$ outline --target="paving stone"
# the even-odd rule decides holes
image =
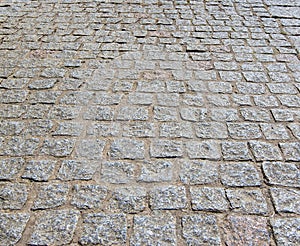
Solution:
[[[221,241],[219,229],[217,225],[217,220],[216,216],[212,215],[196,214],[198,215],[187,215],[182,217],[183,237],[187,245],[220,245]]]
[[[242,116],[246,121],[259,122],[270,122],[271,120],[271,118],[268,110],[263,109],[249,108],[243,108],[239,110]]]
[[[144,141],[139,140],[129,139],[124,138],[122,139],[118,139],[112,142],[110,149],[110,154],[111,158],[116,159],[133,159],[131,160],[138,159],[143,159],[145,155],[145,145]]]
[[[55,208],[60,206],[65,205],[65,204],[67,200],[67,196],[69,191],[69,186],[66,184],[51,184],[49,185],[43,185],[39,187],[38,193],[32,208],[33,210],[42,209],[48,209]]]
[[[180,179],[183,183],[192,185],[199,184],[209,184],[216,183],[218,180],[219,175],[218,166],[217,164],[213,162],[203,161],[182,161],[181,166],[181,170],[179,175]]]
[[[187,155],[188,153],[189,158],[193,159],[197,159],[198,158],[202,159],[219,160],[221,157],[221,151],[219,147],[219,144],[212,140],[209,140],[205,141],[190,141],[186,143]]]
[[[79,238],[79,243],[83,245],[99,244],[106,245],[117,245],[117,244],[121,245],[126,243],[127,235],[127,224],[125,215],[121,214],[111,214],[95,213],[91,213],[84,216],[83,223],[83,228],[80,239]]]
[[[300,161],[300,143],[298,142],[290,142],[288,143],[281,143],[279,144],[282,151],[286,160],[291,161]]]
[[[282,157],[280,152],[278,146],[275,145],[267,142],[259,141],[250,141],[249,143],[252,151],[253,151],[254,156],[257,161],[274,160],[282,160]]]
[[[262,137],[262,134],[258,125],[259,124],[251,123],[227,123],[229,134],[233,139],[257,139]]]
[[[157,187],[152,189],[150,193],[150,203],[151,209],[169,209],[167,210],[174,209],[181,209],[186,208],[187,204],[186,192],[185,187],[181,186],[174,186],[170,185],[168,186],[163,186]]]
[[[202,94],[198,93],[194,94],[183,94],[182,99],[184,104],[191,106],[203,106],[204,104],[204,98]]]
[[[154,115],[154,119],[158,121],[174,121],[178,120],[178,113],[176,108],[172,107],[158,106],[154,106],[154,111],[153,109]]]
[[[136,175],[136,166],[132,163],[128,162],[116,161],[112,161],[114,162],[107,161],[102,164],[101,175],[101,179],[106,182],[119,184],[126,183],[130,182],[130,181],[135,179]]]
[[[141,107],[130,106],[126,107],[121,107],[118,112],[116,119],[119,120],[125,120],[123,121],[132,120],[148,120],[149,117],[148,112],[148,108],[146,107]]]
[[[242,163],[231,163],[221,164],[220,171],[221,181],[223,185],[230,186],[238,186],[242,187],[247,186],[259,186],[261,185],[261,181],[259,175],[259,173],[253,164],[249,163],[245,163],[241,162]]]
[[[243,142],[223,142],[221,145],[221,146],[223,157],[226,160],[251,160],[252,158],[248,149],[247,143]]]
[[[299,234],[300,228],[300,219],[298,218],[273,218],[275,219],[271,219],[271,224],[274,232],[275,238],[277,245],[281,246],[285,245],[296,246],[300,241],[300,232]]]
[[[101,140],[95,139],[83,139],[81,140],[80,140],[75,149],[75,151],[78,157],[83,158],[94,160],[98,160],[102,158],[103,152],[106,142]]]
[[[53,122],[54,121],[48,120],[38,119],[40,120],[34,120],[30,121],[26,130],[26,134],[27,133],[33,136],[44,136],[47,134],[49,134],[54,125]]]
[[[293,135],[298,139],[300,139],[300,124],[296,123],[290,123],[289,125],[288,123],[288,128],[292,131]]]
[[[171,181],[173,176],[173,169],[174,165],[171,161],[167,161],[161,160],[163,161],[148,161],[150,162],[144,161],[141,165],[141,172],[139,177],[138,180],[144,182],[156,182]]]
[[[73,210],[60,210],[56,211],[44,211],[40,213],[37,219],[31,236],[28,244],[35,245],[58,245],[69,244],[72,240],[79,216],[80,212]]]
[[[98,137],[105,137],[114,136],[118,136],[121,130],[121,125],[120,123],[112,122],[103,122],[99,123],[93,123],[89,126],[87,126],[87,135],[90,135]]]
[[[99,162],[87,160],[78,161],[80,160],[64,160],[59,170],[58,175],[57,174],[58,179],[67,181],[72,180],[88,180],[92,179],[93,176],[97,170],[100,166]]]
[[[0,204],[0,208],[3,209],[19,210],[22,209],[25,204],[27,200],[28,194],[27,188],[25,184],[11,183],[1,183],[0,186],[0,199],[1,197]]]
[[[257,189],[256,190],[252,189],[242,190],[244,189],[227,189],[226,192],[227,197],[229,200],[231,207],[234,211],[239,212],[245,214],[249,214],[266,215],[268,212],[268,206],[266,201],[261,191]]]
[[[175,246],[177,242],[176,233],[176,219],[170,213],[166,212],[160,212],[156,211],[151,215],[134,215],[133,233],[130,239],[130,245],[152,245],[154,244]]]
[[[134,93],[135,92],[128,94],[128,102],[129,104],[138,105],[151,105],[154,101],[154,95],[150,93],[138,93],[140,92]]]
[[[0,135],[3,136],[13,136],[18,135],[24,130],[25,126],[23,122],[17,121],[4,121],[0,122]]]
[[[268,140],[285,139],[289,139],[289,136],[287,131],[284,125],[278,124],[273,124],[261,123],[260,126],[264,135]]]
[[[16,245],[21,238],[23,232],[30,217],[30,215],[25,213],[18,213],[14,214],[8,213],[0,213],[0,231],[1,245],[10,245],[8,246]]]
[[[123,124],[123,131],[122,135],[125,137],[154,137],[155,135],[155,126],[153,123],[143,122],[131,122],[127,124]]]
[[[294,189],[278,188],[271,188],[270,191],[271,191],[271,195],[273,200],[276,211],[280,213],[293,213],[300,214],[300,193],[299,191]]]
[[[195,124],[195,128],[196,136],[199,138],[204,139],[202,138],[221,139],[225,139],[228,137],[227,132],[227,128],[225,124],[223,123],[218,123],[212,122],[214,123],[201,123]]]
[[[73,188],[73,196],[71,202],[71,204],[75,206],[80,209],[96,209],[101,207],[108,193],[107,188],[99,185],[90,184],[86,184],[80,185],[76,184]]]
[[[39,139],[37,138],[31,138],[15,137],[11,137],[6,143],[6,145],[3,156],[4,155],[15,156],[15,157],[20,156],[30,156],[35,154],[39,144]]]
[[[225,190],[222,188],[200,187],[191,187],[190,190],[191,196],[192,208],[193,210],[208,211],[216,211],[220,212],[225,211],[229,209],[229,205],[227,199],[226,200]]]
[[[19,157],[11,158],[1,158],[0,161],[0,180],[11,180],[15,179],[20,171],[24,165],[25,162],[23,158]]]
[[[41,153],[48,155],[50,155],[56,157],[62,157],[69,156],[71,153],[74,147],[74,140],[70,139],[48,139],[44,140],[43,146],[41,150]]]
[[[137,213],[142,211],[146,209],[147,203],[146,189],[139,187],[126,187],[122,188],[119,188],[114,190],[112,197],[109,203],[109,209],[120,211],[126,213]]]
[[[276,122],[289,122],[294,120],[293,112],[289,110],[285,109],[271,109],[271,112],[273,116],[274,117]]]
[[[55,131],[54,131],[52,135],[55,136],[80,136],[80,135],[84,128],[83,124],[71,122],[60,122],[57,127]]]
[[[300,187],[300,172],[296,165],[294,163],[274,162],[263,162],[262,167],[268,183],[277,185],[281,185],[293,187]]]
[[[248,246],[253,245],[260,245],[265,246],[270,245],[271,237],[268,229],[267,218],[257,216],[253,217],[231,215],[227,217],[227,223],[223,226],[224,230],[225,242],[228,245],[246,245]]]
[[[182,143],[181,141],[165,140],[154,140],[156,141],[152,141],[150,148],[150,156],[153,157],[181,157],[183,154],[183,148]]]
[[[243,94],[249,95],[250,94],[255,95],[264,94],[266,92],[266,88],[265,88],[264,84],[260,83],[254,83],[244,82],[241,82],[237,83],[237,88],[240,93]]]
[[[198,121],[202,121],[207,118],[207,109],[203,108],[189,107],[184,107],[180,109],[180,115],[183,120],[188,121],[196,122]]]
[[[215,121],[225,122],[238,121],[239,119],[238,111],[237,109],[225,108],[213,108],[210,113],[211,117],[212,120]]]
[[[83,118],[86,120],[91,120],[108,121],[112,120],[114,116],[114,112],[111,107],[107,106],[92,106],[88,108],[87,112],[84,113]]]
[[[56,161],[48,160],[31,160],[33,161],[28,161],[23,174],[22,173],[22,178],[29,179],[36,181],[48,181],[51,176],[52,175],[55,168],[57,162]]]

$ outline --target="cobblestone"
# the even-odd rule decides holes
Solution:
[[[300,245],[299,230],[300,144],[300,84],[299,37],[300,15],[300,1],[258,0],[203,1],[177,0],[109,0],[19,1],[1,0],[0,7],[0,209],[0,245],[216,245]]]

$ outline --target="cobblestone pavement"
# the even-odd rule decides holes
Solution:
[[[298,0],[116,0],[1,0],[0,5],[0,236],[0,245],[162,245],[231,245],[251,246],[258,245],[300,245],[300,4]]]

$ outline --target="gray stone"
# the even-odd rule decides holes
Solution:
[[[52,138],[54,139],[45,139],[41,150],[41,153],[48,155],[50,155],[56,157],[62,157],[69,156],[71,153],[75,145],[74,140],[70,139],[56,139]]]
[[[261,107],[275,107],[279,106],[279,104],[276,97],[272,96],[264,95],[255,95],[257,96],[253,96],[254,102],[256,106]]]
[[[16,245],[21,238],[23,232],[30,217],[29,214],[23,213],[9,214],[11,213],[0,213],[0,233],[1,245],[5,245],[10,246]]]
[[[56,211],[47,211],[41,212],[37,218],[29,243],[31,245],[63,245],[71,243],[80,213],[74,210],[60,210]]]
[[[183,148],[182,143],[181,141],[167,140],[154,140],[156,141],[152,141],[150,147],[150,156],[153,157],[181,157],[183,154]]]
[[[32,104],[42,103],[43,104],[55,104],[55,103],[60,95],[61,95],[61,92],[51,91],[35,91],[31,93],[28,99],[28,101]]]
[[[173,163],[170,161],[165,161],[161,160],[163,161],[148,162],[144,161],[141,165],[141,172],[139,177],[138,180],[144,182],[158,182],[171,181],[173,176],[172,174],[173,172]]]
[[[204,104],[204,98],[202,94],[198,93],[194,94],[183,94],[183,103],[189,106],[203,106]]]
[[[300,161],[300,143],[298,142],[290,142],[286,143],[281,143],[279,144],[281,149],[282,149],[283,155],[284,153],[285,160],[292,161]]]
[[[237,109],[229,108],[212,108],[210,114],[213,121],[225,122],[238,121],[239,119],[238,111]]]
[[[106,197],[108,192],[106,188],[107,187],[99,186],[101,185],[87,184],[79,185],[75,184],[73,188],[73,196],[71,202],[71,204],[75,206],[80,209],[96,209],[101,207]]]
[[[218,107],[227,107],[231,105],[230,98],[228,95],[216,94],[212,94],[214,95],[207,95],[207,99],[209,103],[209,105],[215,106]]]
[[[15,157],[17,158],[1,158],[0,161],[0,180],[11,180],[15,179],[22,168],[23,167],[25,162],[23,158],[19,157]]]
[[[241,142],[223,142],[221,145],[223,157],[226,160],[250,160],[252,159],[248,149],[247,143]]]
[[[55,84],[56,84],[58,80],[56,79],[37,79],[39,80],[35,80],[28,85],[28,88],[31,89],[38,89],[36,90],[43,89],[48,89],[53,88]]]
[[[192,209],[194,210],[209,211],[219,211],[217,212],[225,211],[229,209],[229,205],[227,199],[226,200],[225,190],[222,188],[200,187],[191,187],[190,189],[191,197]]]
[[[294,120],[293,112],[287,109],[279,109],[275,108],[277,109],[271,109],[271,112],[273,116],[274,117],[276,122],[289,122]]]
[[[84,128],[83,124],[74,122],[60,122],[57,127],[55,131],[54,131],[52,135],[55,136],[79,136],[83,130]]]
[[[125,215],[121,214],[110,214],[96,213],[92,213],[84,216],[83,223],[83,228],[79,242],[80,244],[85,245],[99,244],[102,245],[122,245],[126,244],[127,234],[127,224]]]
[[[188,246],[197,245],[220,245],[221,241],[219,229],[217,225],[217,218],[213,215],[208,215],[201,214],[197,215],[187,215],[182,217],[183,237],[185,241]]]
[[[26,109],[25,106],[19,105],[15,105],[11,104],[13,105],[1,105],[0,112],[0,117],[3,118],[20,118],[22,114],[24,114]]]
[[[243,72],[243,76],[245,77],[246,81],[250,82],[261,83],[268,82],[268,79],[265,73],[263,72],[256,72],[258,71],[254,72],[251,71],[247,72]]]
[[[261,191],[260,190],[248,189],[247,190],[239,189],[234,190],[229,188],[226,192],[227,197],[229,200],[231,207],[235,212],[239,212],[245,214],[253,214],[266,215],[268,212],[268,206],[266,201]]]
[[[55,208],[60,206],[65,205],[65,204],[67,200],[67,196],[69,191],[69,186],[66,184],[52,184],[48,185],[44,185],[40,186],[37,197],[36,198],[32,208],[33,210],[42,209],[46,209]]]
[[[261,181],[259,175],[259,173],[253,164],[249,163],[244,163],[240,162],[242,163],[233,163],[221,164],[220,171],[220,175],[222,184],[228,186],[238,186],[242,187],[247,186],[259,186],[261,185]]]
[[[195,128],[196,136],[199,138],[204,139],[202,138],[221,139],[226,139],[228,136],[227,132],[227,128],[225,124],[223,123],[211,122],[213,123],[201,123],[195,124]]]
[[[254,83],[244,82],[241,82],[237,83],[237,88],[240,93],[243,94],[249,95],[250,94],[256,95],[263,94],[265,93],[266,89],[264,85],[265,84],[259,83]]]
[[[299,190],[282,188],[271,188],[270,191],[271,191],[271,195],[273,200],[276,211],[280,213],[293,213],[300,214],[300,194]]]
[[[271,236],[268,230],[268,226],[267,219],[263,217],[257,217],[259,216],[250,217],[231,215],[227,217],[226,225],[225,223],[224,227],[224,231],[225,241],[226,245],[241,245],[250,246],[254,245],[269,246],[270,244],[270,240]]]
[[[84,113],[83,118],[86,120],[95,120],[104,121],[108,121],[112,120],[114,116],[114,112],[112,108],[109,106],[92,106],[87,109],[88,110]]]
[[[182,161],[181,166],[181,170],[179,176],[180,176],[180,180],[185,184],[195,185],[196,184],[209,184],[216,183],[218,180],[219,175],[218,166],[217,164],[213,162],[203,161]]]
[[[263,162],[262,167],[268,183],[277,185],[281,185],[293,187],[300,187],[300,171],[294,163],[273,162]]]
[[[56,161],[48,160],[33,160],[28,162],[23,173],[22,178],[31,179],[35,181],[48,181],[51,176],[52,175],[55,168],[57,162]]]
[[[92,179],[93,176],[99,167],[100,167],[100,163],[96,162],[97,161],[83,160],[82,161],[76,160],[64,160],[59,170],[58,175],[57,174],[58,179],[67,181],[70,180],[88,180]]]
[[[154,113],[154,119],[158,121],[174,121],[178,120],[178,114],[177,109],[173,107],[155,106],[154,107],[153,111]]]
[[[122,139],[118,139],[112,142],[109,153],[112,159],[130,159],[134,160],[135,159],[143,159],[145,155],[145,146],[144,141],[131,139],[124,138]]]
[[[290,123],[288,126],[288,127],[292,132],[295,137],[299,140],[300,140],[300,124],[298,123]]]
[[[103,152],[106,142],[101,140],[95,139],[84,139],[80,140],[75,149],[76,155],[81,158],[84,158],[94,160],[98,160],[102,158],[103,154]]]
[[[158,187],[152,189],[150,193],[150,203],[151,209],[169,209],[167,210],[174,209],[181,209],[186,208],[187,204],[186,192],[185,187],[181,186],[177,186],[167,185],[166,186],[162,186]]]
[[[110,211],[113,210],[120,211],[126,213],[137,213],[142,211],[145,210],[146,206],[147,206],[147,202],[146,198],[147,198],[145,189],[140,187],[121,187],[123,188],[119,188],[115,189],[113,193],[109,203],[109,207]]]
[[[276,242],[278,246],[294,246],[299,245],[300,239],[300,219],[298,218],[273,218],[275,219],[271,219],[271,224],[273,229]]]
[[[259,124],[251,123],[227,123],[228,127],[229,134],[231,138],[236,139],[254,139],[261,138],[262,136],[260,129],[258,125]]]
[[[136,167],[133,163],[117,161],[112,162],[108,161],[102,164],[101,175],[101,180],[105,182],[118,184],[127,183],[135,179],[136,177]]]
[[[154,102],[154,98],[153,94],[147,93],[140,93],[136,92],[138,93],[130,93],[128,96],[128,102],[129,104],[138,105],[150,105]]]
[[[147,107],[129,106],[125,106],[127,107],[120,107],[116,118],[118,120],[126,121],[130,120],[143,121],[148,120],[149,116],[148,109]]]
[[[39,119],[41,120],[32,120],[30,121],[26,130],[26,134],[27,133],[33,136],[44,136],[47,134],[49,134],[54,125],[52,120],[45,120]]]
[[[155,135],[155,126],[153,123],[143,122],[131,122],[127,124],[123,124],[123,134],[121,134],[125,137],[154,137]]]
[[[280,151],[278,147],[274,144],[266,142],[260,141],[249,141],[250,147],[253,152],[254,156],[257,161],[274,160],[282,160],[281,152]]]
[[[24,122],[16,121],[1,121],[0,124],[0,135],[3,136],[13,136],[18,135],[23,131],[25,127]]]
[[[98,137],[103,137],[118,136],[121,130],[121,124],[116,122],[103,122],[99,123],[91,123],[91,125],[87,127],[87,135],[92,135]]]
[[[177,245],[176,230],[176,219],[170,213],[166,212],[160,212],[156,211],[151,215],[138,215],[134,216],[133,233],[130,239],[130,245],[138,246],[139,245],[166,245],[173,246]]]
[[[162,123],[160,126],[160,130],[159,133],[160,137],[177,138],[192,138],[193,136],[193,131],[192,124],[188,122],[170,122],[166,123]]]
[[[188,157],[194,159],[198,159],[198,158],[202,159],[219,160],[221,157],[221,151],[219,145],[216,141],[210,140],[206,140],[208,141],[190,141],[186,143],[186,146]]]
[[[287,131],[284,125],[278,124],[273,124],[261,123],[260,126],[264,135],[265,135],[266,139],[271,140],[289,139],[289,136]]]
[[[271,120],[271,118],[268,110],[264,109],[248,108],[244,108],[240,109],[241,114],[243,118],[247,121],[258,122],[270,122]]]
[[[29,156],[34,155],[34,154],[38,148],[39,143],[39,139],[37,138],[31,138],[15,137],[11,137],[6,143],[6,145],[4,151],[4,155],[15,156]]]
[[[0,208],[3,209],[18,210],[23,208],[27,200],[28,192],[27,193],[27,188],[25,184],[11,183],[1,183],[0,186]]]
[[[189,107],[184,107],[180,109],[180,115],[182,119],[186,121],[190,121],[194,122],[201,121],[205,120],[207,117],[207,109],[203,108]]]

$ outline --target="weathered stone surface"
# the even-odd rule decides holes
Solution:
[[[176,233],[176,219],[170,213],[166,212],[153,212],[152,215],[134,215],[133,233],[130,239],[130,245],[151,245],[155,244],[175,246],[177,242]]]
[[[74,185],[73,190],[73,196],[71,202],[71,204],[75,206],[80,209],[96,209],[101,207],[108,193],[107,188],[99,185],[89,184],[85,184],[81,185]]]
[[[29,244],[34,245],[60,245],[69,244],[72,240],[79,216],[80,212],[73,210],[60,210],[56,211],[45,211],[40,213],[35,223],[34,229],[29,241]]]
[[[239,186],[241,187],[246,186],[260,186],[261,184],[261,180],[259,176],[259,172],[258,171],[253,164],[249,163],[229,163],[225,164],[221,164],[220,171],[221,183],[227,186]]]
[[[271,224],[274,232],[276,243],[280,246],[289,245],[293,246],[299,244],[300,240],[300,219],[298,218],[274,218],[276,219],[271,219]]]
[[[221,146],[223,157],[226,160],[238,161],[243,160],[251,160],[252,158],[249,151],[247,144],[248,143],[242,142],[222,142]]]
[[[197,215],[187,215],[183,217],[182,216],[183,236],[185,241],[187,245],[191,246],[192,245],[220,245],[221,241],[219,229],[217,225],[217,218],[213,215],[204,215],[201,214]]]
[[[278,147],[274,144],[266,142],[260,141],[250,141],[249,143],[252,151],[253,151],[254,156],[257,161],[277,160],[282,160],[282,156],[280,151]]]
[[[112,143],[110,149],[110,156],[114,159],[143,159],[145,155],[145,146],[144,141],[131,139],[118,139],[113,142]]]
[[[220,212],[225,211],[229,209],[229,205],[227,199],[226,200],[225,190],[222,188],[200,187],[191,187],[190,190],[191,196],[192,208],[193,210],[210,211],[218,211]]]
[[[261,191],[257,189],[245,190],[239,189],[235,190],[231,189],[229,189],[225,191],[228,199],[229,199],[230,203],[231,206],[234,211],[239,212],[246,214],[253,214],[266,215],[268,211],[268,207],[265,199]]]
[[[101,140],[95,139],[83,139],[78,142],[76,147],[75,150],[77,156],[81,158],[84,158],[94,160],[98,160],[102,158],[103,152],[106,142]]]
[[[64,161],[63,161],[58,173],[57,177],[61,180],[91,180],[94,174],[100,166],[100,163],[93,161],[86,160],[81,161],[73,160],[66,160]]]
[[[281,143],[279,144],[283,152],[283,154],[285,158],[285,160],[292,161],[300,161],[300,143],[298,142],[290,142],[288,143]]]
[[[145,210],[147,204],[147,200],[146,191],[144,188],[136,187],[126,187],[122,188],[115,189],[110,200],[109,204],[109,208],[110,210],[114,210],[126,213],[137,213],[142,211]]]
[[[7,210],[5,209],[17,210],[22,209],[25,204],[27,200],[28,194],[27,188],[25,184],[11,183],[1,183],[0,186],[0,208]]]
[[[37,196],[34,203],[32,208],[33,210],[40,209],[46,209],[55,208],[60,206],[65,205],[66,201],[67,201],[67,197],[69,190],[69,186],[66,184],[52,184],[48,185],[43,185],[39,187]]]
[[[96,213],[92,213],[84,216],[83,225],[83,229],[79,240],[80,244],[85,245],[97,244],[108,245],[112,245],[117,244],[121,245],[126,243],[127,235],[127,230],[126,219],[125,215],[121,214],[110,214]]]
[[[106,181],[104,182],[114,183],[118,184],[127,183],[135,179],[136,175],[136,166],[132,163],[128,162],[116,161],[109,162],[111,161],[107,161],[102,164],[101,173],[101,180]]]
[[[192,159],[202,159],[217,160],[221,158],[221,151],[219,145],[216,141],[210,140],[206,140],[208,141],[190,141],[186,143],[186,146],[188,157]]]
[[[29,214],[21,213],[14,214],[6,213],[0,213],[0,233],[1,245],[10,245],[8,246],[16,245],[17,243],[21,238],[26,225],[30,217]]]
[[[15,179],[22,168],[25,162],[24,159],[20,157],[15,157],[17,158],[1,158],[0,161],[0,180],[11,180]]]
[[[48,160],[31,160],[33,161],[29,161],[26,166],[23,175],[22,173],[22,178],[31,179],[35,181],[48,181],[51,176],[53,173],[55,166],[57,162],[56,161]]]
[[[246,246],[255,245],[259,245],[266,246],[270,245],[270,240],[271,236],[267,225],[267,219],[263,217],[249,217],[232,215],[227,217],[227,223],[223,226],[225,239],[225,243],[228,245],[248,245]]]
[[[271,195],[273,200],[276,211],[280,213],[293,213],[300,214],[300,194],[299,190],[292,189],[278,188],[271,188],[270,191],[271,191]]]
[[[156,140],[151,142],[150,151],[150,156],[153,157],[181,157],[183,154],[183,148],[182,143],[181,141],[163,140]]]
[[[57,157],[62,157],[69,156],[71,153],[75,145],[74,140],[70,139],[46,139],[43,144],[43,146],[41,150],[41,153]]]
[[[158,187],[152,189],[150,193],[150,205],[152,209],[182,209],[186,207],[187,205],[187,200],[185,187],[181,186],[171,186],[173,185],[165,186],[167,185]]]
[[[281,185],[293,187],[300,187],[300,171],[294,163],[273,162],[263,162],[262,167],[268,183],[277,185]]]
[[[171,181],[173,176],[173,163],[170,161],[165,161],[161,160],[163,161],[150,162],[146,162],[146,161],[141,164],[141,172],[139,177],[138,180],[144,182],[156,182]]]

